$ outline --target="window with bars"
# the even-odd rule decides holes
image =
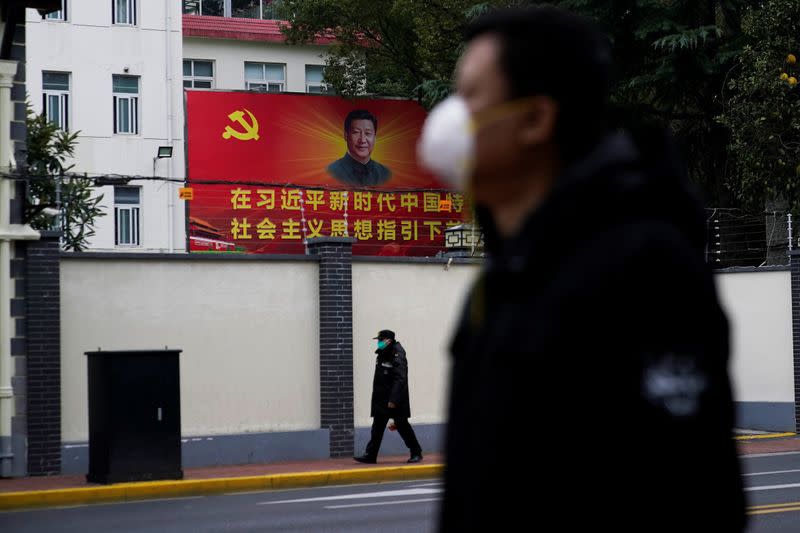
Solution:
[[[213,61],[207,60],[195,60],[187,59],[183,61],[183,85],[185,88],[210,89],[214,87],[214,68]]]
[[[286,77],[285,70],[285,64],[262,63],[245,62],[245,89],[266,92],[283,92],[285,89],[285,81]]]
[[[63,22],[68,20],[67,0],[61,0],[61,7],[59,10],[48,13],[42,17],[44,20],[53,21],[61,21]]]
[[[136,17],[136,0],[112,0],[112,22],[116,25],[127,25],[134,26],[137,24]]]
[[[113,102],[114,134],[139,134],[139,76],[113,75]]]
[[[120,246],[140,246],[140,238],[141,188],[132,186],[114,186],[114,195],[115,233],[115,245]]]
[[[323,82],[324,76],[324,66],[316,65],[306,65],[306,93],[325,94],[329,92],[329,86]]]
[[[70,74],[61,72],[42,72],[42,78],[43,100],[43,112],[49,121],[65,131],[69,131],[69,121],[70,115],[69,111],[70,97]]]
[[[278,19],[280,14],[280,7],[283,0],[183,0],[183,13],[194,15],[217,16],[257,19]]]
[[[224,16],[225,10],[225,0],[184,0],[183,5],[183,14],[212,16]]]

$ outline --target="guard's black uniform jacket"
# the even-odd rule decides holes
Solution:
[[[371,403],[371,417],[394,417],[411,418],[410,409],[408,379],[408,367],[405,350],[400,343],[395,341],[388,347],[377,351],[376,362]],[[393,409],[388,409],[389,401],[397,406]]]
[[[485,213],[480,213],[490,257],[469,298],[452,345],[453,367],[446,451],[445,495],[441,512],[441,530],[447,532],[548,530],[571,531],[705,531],[736,532],[744,530],[744,506],[732,429],[733,412],[728,373],[728,324],[719,304],[710,270],[704,262],[705,225],[701,210],[690,194],[664,136],[649,134],[634,141],[627,134],[614,134],[565,172],[542,205],[529,218],[516,238],[502,242]]]

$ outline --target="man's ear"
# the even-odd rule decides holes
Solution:
[[[530,106],[521,119],[522,122],[518,137],[520,143],[525,146],[529,147],[546,143],[553,141],[555,137],[555,132],[559,109],[559,105],[555,100],[548,96],[541,95],[530,99]]]

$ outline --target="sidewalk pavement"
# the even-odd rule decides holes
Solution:
[[[406,464],[407,456],[380,457],[377,465],[366,465],[354,462],[350,457],[311,461],[198,468],[184,469],[184,480],[174,480],[103,485],[87,483],[84,475],[78,475],[0,479],[0,511],[40,507],[62,506],[238,492],[362,483],[370,483],[435,478],[440,477],[443,471],[443,456],[439,454],[426,454],[422,463],[414,465]],[[740,456],[800,451],[800,437],[792,433],[769,434],[756,433],[737,435],[736,440]]]

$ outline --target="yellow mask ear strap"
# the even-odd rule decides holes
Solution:
[[[494,122],[523,111],[527,111],[531,108],[536,96],[532,96],[508,101],[498,104],[478,113],[473,117],[472,122],[471,129],[473,133],[481,128]]]

